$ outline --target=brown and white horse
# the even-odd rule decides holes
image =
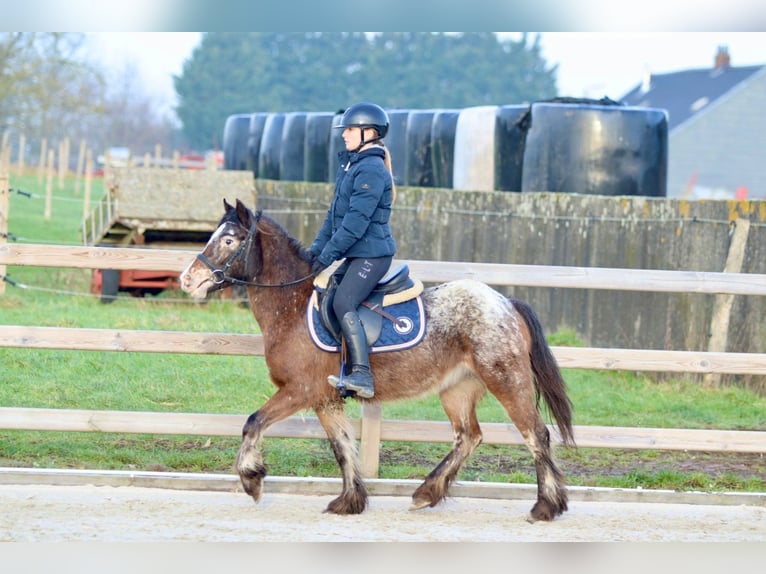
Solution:
[[[488,390],[502,404],[534,457],[538,485],[537,498],[528,520],[552,520],[567,509],[567,493],[563,475],[554,460],[548,431],[538,408],[540,395],[555,420],[564,445],[573,445],[572,408],[561,374],[533,310],[526,303],[505,296],[485,284],[472,280],[456,280],[425,289],[422,295],[427,321],[427,331],[420,345],[402,351],[372,354],[370,358],[376,391],[371,401],[394,401],[437,392],[455,433],[451,450],[413,493],[411,509],[432,507],[444,500],[463,463],[483,439],[476,413],[477,404]],[[328,504],[326,512],[358,515],[368,506],[368,493],[359,468],[354,430],[344,411],[344,400],[327,382],[327,377],[339,371],[339,355],[320,350],[310,339],[306,324],[306,310],[313,288],[308,251],[276,222],[260,211],[253,212],[237,199],[235,207],[224,201],[225,214],[205,247],[180,276],[183,290],[197,299],[230,284],[246,284],[251,309],[262,332],[266,363],[277,392],[245,421],[236,467],[245,491],[258,503],[266,474],[261,443],[266,428],[303,409],[313,409],[326,432],[342,474],[342,493]]]

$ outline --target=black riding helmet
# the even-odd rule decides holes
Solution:
[[[344,129],[348,127],[372,128],[377,131],[378,137],[368,141],[364,141],[364,136],[362,133],[362,141],[360,147],[364,145],[384,138],[388,132],[389,124],[389,119],[387,113],[379,106],[373,103],[365,103],[354,104],[345,111],[339,123],[335,128]]]

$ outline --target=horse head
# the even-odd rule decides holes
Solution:
[[[212,292],[234,284],[249,284],[262,268],[262,255],[260,249],[254,248],[258,239],[257,226],[261,216],[261,211],[252,212],[241,200],[237,199],[235,207],[224,200],[225,213],[204,248],[180,275],[181,288],[195,298],[203,298]]]

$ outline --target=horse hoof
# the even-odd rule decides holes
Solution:
[[[355,515],[363,513],[366,510],[368,502],[366,492],[355,491],[342,495],[331,501],[323,512],[327,514],[346,515]]]
[[[561,512],[556,510],[551,504],[543,500],[539,500],[533,507],[527,519],[530,524],[538,521],[550,522]]]
[[[413,500],[409,508],[409,511],[414,511],[418,510],[432,506],[429,500]]]

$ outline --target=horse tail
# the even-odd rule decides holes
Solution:
[[[530,351],[531,364],[535,377],[535,387],[538,404],[541,393],[549,411],[556,421],[564,445],[575,446],[572,424],[572,403],[567,395],[565,383],[558,365],[546,340],[539,319],[530,305],[525,302],[509,296],[511,302],[527,324],[532,338],[532,345]]]

